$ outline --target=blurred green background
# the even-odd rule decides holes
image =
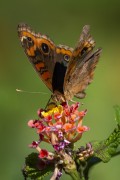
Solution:
[[[91,130],[85,134],[82,139],[76,146],[80,146],[91,140],[101,140],[107,137],[111,132],[115,126],[113,105],[118,104],[120,105],[120,0],[105,0],[97,1],[93,0],[89,1],[71,0],[63,0],[59,1],[53,0],[48,1],[44,0],[19,0],[5,1],[1,0],[0,5],[0,86],[0,113],[1,117],[0,128],[0,179],[7,180],[21,180],[23,179],[21,171],[24,163],[24,158],[34,150],[28,148],[28,144],[37,139],[37,134],[26,126],[29,119],[37,117],[36,112],[39,107],[44,107],[50,96],[50,92],[41,81],[31,66],[26,57],[20,44],[17,34],[17,25],[21,22],[25,22],[31,26],[35,30],[48,35],[53,39],[56,44],[65,44],[74,47],[80,35],[82,28],[85,24],[89,24],[91,27],[91,33],[96,41],[96,47],[103,47],[103,52],[96,70],[94,80],[87,90],[87,95],[85,99],[80,101],[85,104],[80,108],[83,109],[88,108],[88,113],[83,123],[91,128]],[[90,180],[118,180],[120,175],[120,157],[116,157],[106,164],[101,163],[92,169],[90,176]],[[17,88],[30,91],[39,91],[48,93],[48,95],[40,94],[18,93],[14,90]],[[64,179],[66,175],[61,178]]]

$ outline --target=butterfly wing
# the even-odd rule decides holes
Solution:
[[[70,58],[71,58],[73,49],[67,46],[61,45],[57,46],[45,35],[41,35],[40,33],[36,33],[27,25],[23,23],[22,23],[18,25],[18,35],[20,39],[22,45],[26,54],[27,55],[30,62],[33,66],[35,70],[38,74],[42,80],[51,91],[53,92],[57,91],[63,94],[63,86],[64,78],[66,71],[67,65]]]
[[[94,70],[99,59],[101,53],[101,49],[99,49],[94,52],[92,51],[95,45],[95,42],[91,36],[89,32],[90,27],[87,25],[83,27],[82,35],[81,33],[80,39],[76,48],[74,49],[72,57],[70,61],[69,62],[65,77],[64,82],[64,95],[66,100],[70,100],[75,96],[79,98],[84,98],[85,96],[85,92],[84,92],[86,88],[91,82],[93,78]]]
[[[56,48],[54,43],[46,36],[39,33],[35,33],[29,26],[23,23],[22,23],[18,25],[18,35],[20,39],[22,46],[23,47],[26,54],[27,55],[30,62],[33,66],[35,70],[38,74],[42,80],[51,91],[52,91],[52,80],[53,72],[55,64],[54,53]]]

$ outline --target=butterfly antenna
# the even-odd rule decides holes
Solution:
[[[20,92],[29,93],[38,94],[36,93],[43,94],[49,94],[44,92],[40,92],[32,91],[32,92],[19,89],[16,89],[16,91],[22,93]]]

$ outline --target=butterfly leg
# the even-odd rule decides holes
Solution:
[[[74,103],[76,103],[78,102],[71,99],[70,101]]]
[[[53,96],[52,94],[48,101],[45,107],[45,111],[46,109],[47,111],[57,106],[57,102],[53,97]]]

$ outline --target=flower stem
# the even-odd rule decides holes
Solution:
[[[63,158],[64,170],[66,174],[70,175],[73,180],[85,180],[83,176],[81,179],[81,175],[77,170],[76,163],[75,162],[70,155],[69,155],[63,151],[60,152],[60,153]]]
[[[72,180],[85,180],[85,178],[84,177],[80,177],[80,175],[78,171],[76,170],[71,171],[66,173],[69,174],[71,176]]]

